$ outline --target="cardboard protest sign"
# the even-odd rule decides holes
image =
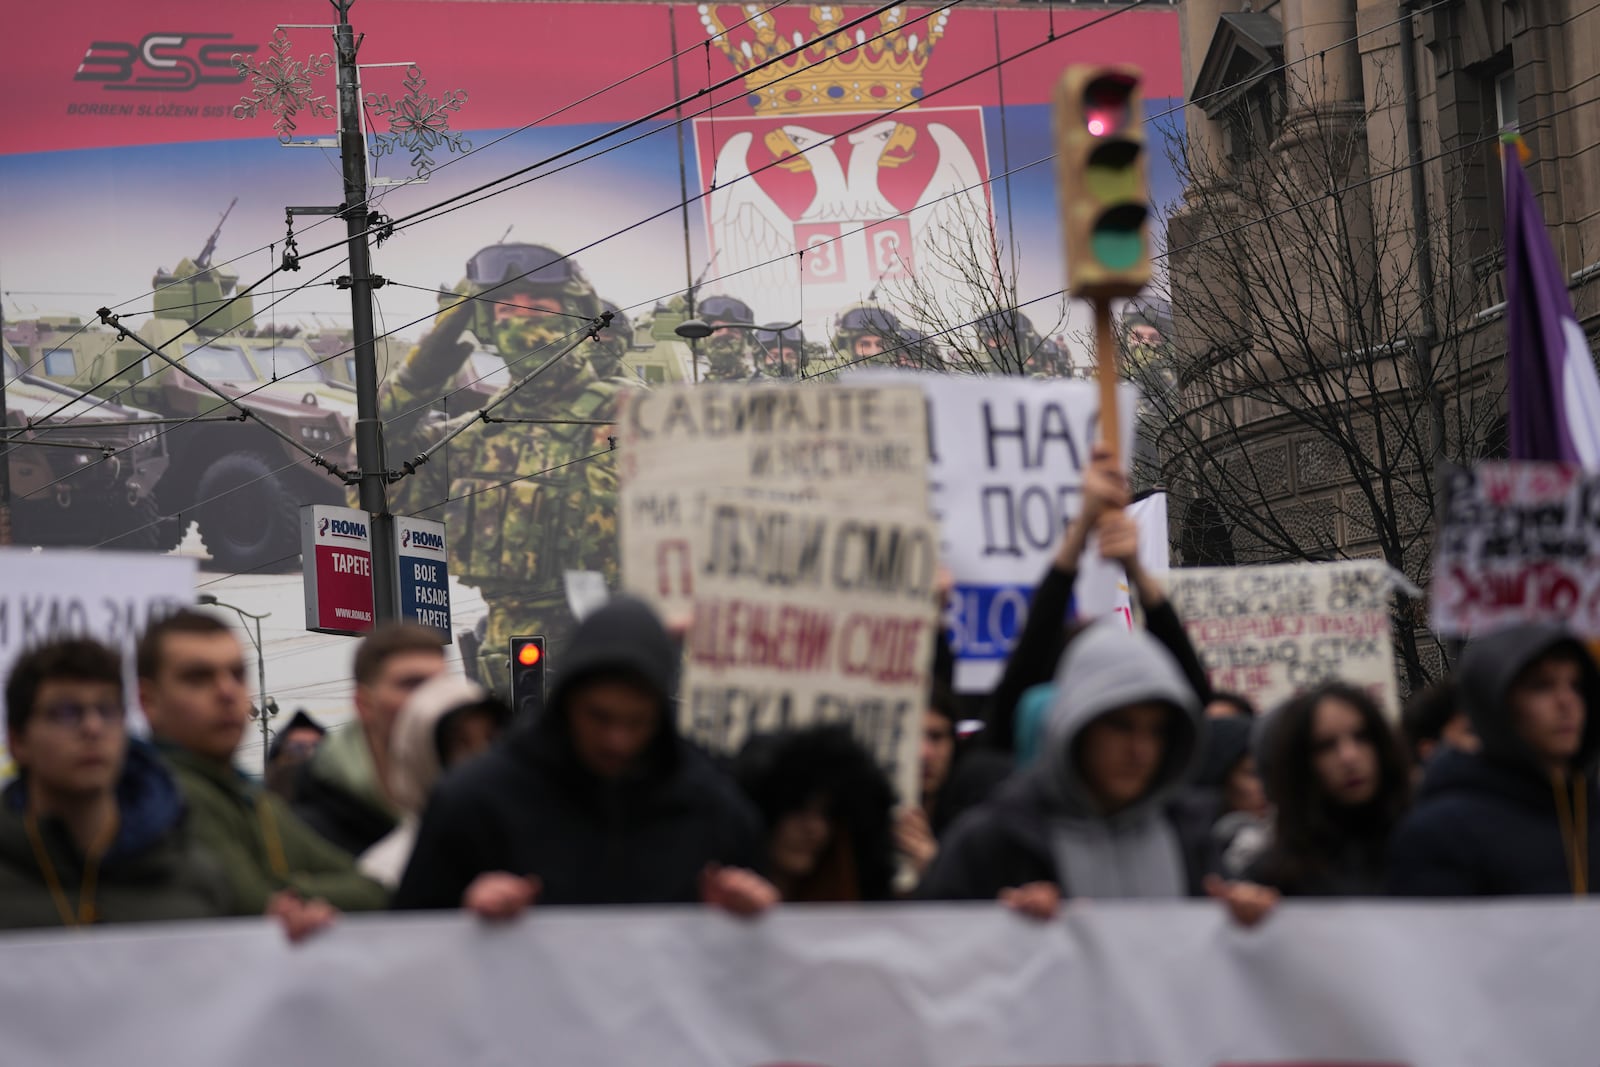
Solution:
[[[140,633],[152,622],[194,602],[196,561],[188,558],[107,551],[52,550],[41,552],[10,548],[0,550],[0,676],[9,676],[13,662],[26,649],[54,639],[72,636],[91,637],[125,653],[128,661],[127,694],[136,693],[132,671],[132,652]],[[4,720],[4,696],[0,692],[0,725]]]
[[[877,370],[847,377],[849,382],[914,382],[927,397],[929,428],[929,470],[933,508],[942,525],[944,559],[956,583],[945,621],[957,661],[956,688],[963,692],[987,692],[995,685],[1024,622],[1034,589],[1048,567],[1066,523],[1080,511],[1082,476],[1098,436],[1099,391],[1094,382],[969,376]],[[1095,615],[1116,611],[1119,568],[1102,567],[1094,552],[1086,554],[1078,588],[1080,614]],[[1136,388],[1125,384],[1119,394],[1122,456],[1130,456],[1137,400]],[[1154,570],[1166,569],[1166,552],[1145,563]]]
[[[1530,462],[1488,462],[1471,468],[1451,467],[1442,472],[1436,551],[1432,582],[1431,626],[1440,635],[1467,636],[1518,622],[1542,620],[1563,622],[1585,637],[1600,637],[1600,474],[1561,464]]]
[[[764,502],[730,495],[710,502],[707,535],[697,540],[693,625],[687,637],[687,663],[680,706],[681,732],[713,752],[734,755],[750,735],[838,720],[851,723],[856,735],[896,783],[901,799],[912,802],[919,792],[920,723],[927,695],[937,615],[938,527],[925,512]]]
[[[693,537],[706,526],[710,496],[731,492],[764,499],[834,501],[848,506],[899,508],[926,513],[928,496],[926,414],[921,392],[911,386],[763,385],[736,383],[721,385],[674,386],[628,395],[618,429],[621,479],[619,544],[624,588],[651,601],[665,616],[687,614],[695,587]]]
[[[1368,690],[1391,717],[1399,711],[1389,612],[1392,578],[1384,562],[1365,560],[1247,567],[1177,569],[1169,574],[1169,598],[1186,628],[1215,689],[1241,693],[1265,711],[1302,690],[1335,678]]]

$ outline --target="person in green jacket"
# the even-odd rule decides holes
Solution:
[[[198,850],[185,830],[183,802],[175,782],[148,746],[128,738],[120,656],[97,642],[76,638],[53,641],[27,651],[16,661],[6,683],[6,727],[19,775],[0,795],[0,928],[68,926],[215,917],[231,914],[232,902],[222,871]]]
[[[369,910],[386,907],[387,891],[358,872],[351,858],[307,827],[280,798],[252,782],[234,768],[231,759],[248,723],[249,708],[242,648],[230,629],[218,618],[186,609],[151,625],[138,642],[139,698],[157,740],[188,801],[194,836],[221,864],[234,892],[236,914],[278,914],[294,929],[296,914],[305,907]]]
[[[352,856],[359,856],[395,829],[400,816],[387,791],[390,739],[400,709],[415,689],[445,670],[444,642],[438,630],[409,623],[384,623],[361,640],[354,657],[356,718],[324,740],[315,754],[297,775],[291,800],[295,813],[322,837]]]

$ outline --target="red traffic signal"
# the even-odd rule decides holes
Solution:
[[[546,671],[545,639],[542,635],[511,637],[509,644],[511,671],[511,695],[514,714],[521,720],[528,721],[537,718],[543,709]]]

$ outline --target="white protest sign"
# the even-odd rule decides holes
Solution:
[[[593,571],[569,571],[563,575],[565,593],[568,606],[575,620],[581,622],[610,599],[610,593],[603,574]]]
[[[147,623],[195,602],[196,561],[188,558],[94,550],[52,550],[37,552],[25,549],[0,549],[0,676],[8,677],[14,660],[23,650],[59,637],[88,636],[125,652],[131,669],[133,647]],[[136,704],[130,669],[128,691],[130,709]],[[4,722],[4,696],[0,692],[0,723]]]
[[[1600,473],[1560,464],[1525,462],[1491,462],[1471,468],[1451,467],[1441,472],[1441,499],[1432,582],[1431,624],[1436,633],[1465,637],[1524,621],[1560,621],[1585,637],[1600,638]]]
[[[7,1063],[86,1067],[133,1062],[168,1067],[282,1067],[286,1064],[549,1064],[564,1067],[1073,1067],[1334,1067],[1551,1067],[1595,1062],[1600,1024],[1578,982],[1600,956],[1600,903],[1566,902],[1285,904],[1260,928],[1240,929],[1216,902],[1149,904],[1097,901],[1049,923],[1031,922],[994,905],[784,906],[752,923],[702,908],[539,909],[523,922],[489,925],[466,915],[348,916],[299,946],[262,918],[186,925],[111,927],[5,937],[0,983]]]
[[[1393,583],[1389,568],[1381,561],[1361,560],[1260,566],[1175,569],[1168,575],[1169,600],[1182,620],[1215,689],[1242,693],[1264,712],[1298,692],[1330,680],[1341,680],[1369,691],[1389,716],[1398,715],[1398,695],[1391,633],[1390,604]]]
[[[995,685],[1024,622],[1034,589],[1047,570],[1066,523],[1080,511],[1083,473],[1098,437],[1099,386],[1087,381],[955,375],[876,370],[847,377],[848,382],[913,382],[926,394],[929,423],[929,470],[933,508],[942,523],[944,560],[956,583],[945,619],[957,663],[955,686],[961,692],[987,692]],[[1105,567],[1093,553],[1084,555],[1078,589],[1090,591],[1094,615],[1114,611],[1120,569]],[[1130,456],[1137,408],[1137,389],[1126,383],[1119,388],[1121,455]],[[1152,569],[1165,568],[1165,551]]]
[[[925,512],[886,513],[880,508],[771,503],[731,497],[712,501],[708,534],[697,546],[694,622],[687,639],[687,663],[680,704],[680,731],[712,752],[733,756],[750,735],[826,722],[850,722],[856,736],[895,782],[902,801],[919,796],[920,724],[927,696],[937,617],[938,527]]]
[[[828,500],[926,512],[928,504],[925,409],[920,392],[909,386],[765,385],[741,384],[674,386],[627,394],[618,427],[619,469],[619,545],[624,588],[648,600],[667,617],[687,615],[694,589],[693,540],[704,527],[710,496],[733,492],[775,500]]]

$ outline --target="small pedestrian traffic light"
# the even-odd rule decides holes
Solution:
[[[545,639],[542,635],[511,637],[510,645],[512,704],[515,717],[520,721],[532,721],[543,711],[545,680]]]
[[[1073,296],[1100,299],[1133,297],[1149,283],[1151,272],[1148,235],[1149,195],[1138,69],[1130,66],[1076,65],[1067,69],[1057,89],[1055,113],[1059,187],[1069,289]]]

